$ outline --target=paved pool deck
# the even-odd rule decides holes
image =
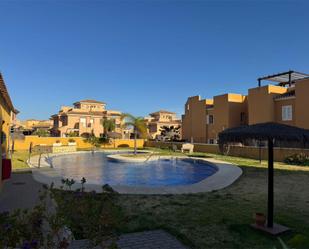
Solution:
[[[31,171],[28,170],[24,171],[20,171],[17,173],[12,173],[10,180],[5,180],[2,188],[0,192],[0,212],[11,212],[17,209],[31,209],[39,203],[39,191],[43,189],[42,184],[38,182],[33,179]]]
[[[217,160],[210,158],[205,159],[201,158],[185,157],[189,160],[204,162],[215,166],[218,170],[216,173],[197,183],[188,185],[166,186],[159,187],[137,186],[124,186],[116,185],[110,186],[116,191],[121,194],[187,194],[207,192],[222,189],[230,185],[240,177],[242,173],[241,169],[235,165],[222,161]],[[49,185],[53,183],[55,188],[59,188],[63,185],[61,181],[62,179],[61,175],[53,167],[51,158],[63,155],[67,155],[68,153],[59,154],[42,155],[40,165],[40,169],[38,166],[39,156],[35,156],[30,158],[29,164],[32,170],[33,178],[38,182]],[[85,191],[91,191],[102,192],[102,186],[100,185],[85,183]],[[80,183],[76,183],[72,186],[72,190],[78,189],[82,188]],[[174,156],[161,156],[160,159],[178,158]],[[91,152],[74,152],[77,153],[93,153]],[[99,151],[94,153],[100,153]]]

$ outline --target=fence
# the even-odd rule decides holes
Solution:
[[[254,159],[259,159],[260,155],[262,159],[267,159],[268,153],[267,147],[260,148],[256,147],[246,146],[230,146],[228,155],[232,156],[236,156]],[[309,149],[287,148],[274,148],[274,161],[282,161],[288,156],[299,153],[304,153],[309,155]],[[220,154],[219,146],[212,144],[194,143],[194,152],[203,152],[207,153]],[[148,147],[167,148],[172,148],[172,144],[176,144],[178,149],[180,149],[183,143],[176,142],[165,142],[147,141],[144,145]]]

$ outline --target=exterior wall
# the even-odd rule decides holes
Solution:
[[[217,139],[218,133],[229,127],[229,111],[228,94],[223,94],[225,95],[215,96],[214,99],[214,123],[211,134],[211,138]]]
[[[295,119],[296,121],[296,111],[295,113],[296,108],[295,104],[296,100],[294,96],[293,98],[281,99],[275,100],[274,104],[275,114],[275,122],[284,124],[289,125],[295,126],[296,124]],[[288,105],[292,106],[292,120],[290,121],[283,121],[282,118],[282,107],[284,106],[288,106]]]
[[[5,103],[3,99],[0,96],[0,131],[1,131],[0,135],[5,138],[4,142],[1,145],[0,151],[1,159],[4,158],[6,158],[8,155],[8,147],[10,136],[9,138],[10,130],[11,115],[11,111],[9,108]],[[0,160],[0,189],[1,191],[2,183],[2,160]]]
[[[68,115],[67,118],[67,125],[57,128],[60,130],[61,134],[65,134],[73,131],[77,128],[79,131],[79,135],[81,135],[84,133],[92,133],[92,130],[96,137],[103,133],[103,127],[101,123],[102,118],[100,117],[91,116],[85,115]],[[80,122],[80,118],[85,118],[86,120],[86,124],[84,127]],[[92,124],[91,125],[90,120],[94,120]]]
[[[104,131],[102,124],[102,120],[106,118],[109,119],[114,118],[116,126],[115,132],[122,133],[122,129],[120,128],[121,120],[120,116],[122,112],[107,110],[105,110],[105,104],[103,103],[90,102],[84,101],[73,103],[74,107],[62,106],[58,114],[52,115],[53,123],[53,135],[62,137],[71,132],[78,132],[79,136],[85,133],[89,133],[89,134],[93,132],[95,136],[99,137]],[[80,121],[81,117],[86,119],[86,125],[84,126]],[[93,123],[89,122],[93,119]]]
[[[172,122],[174,121],[168,122],[156,122],[152,121],[152,122],[148,124],[148,131],[150,136],[154,139],[156,138],[156,136],[161,134],[161,130],[163,126],[171,127],[172,126],[177,127],[181,126],[180,122]]]
[[[258,123],[271,122],[275,122],[275,111],[274,96],[287,92],[287,88],[282,87],[278,86],[268,85],[265,86],[249,89],[248,98],[249,125]]]
[[[10,133],[11,117],[11,111],[7,105],[5,103],[1,97],[0,98],[0,109],[2,121],[2,132],[4,135],[5,139],[4,143],[1,144],[2,153],[2,158],[5,158],[8,154],[8,147],[10,136],[9,137]],[[2,173],[2,170],[1,171]]]
[[[63,145],[68,145],[70,139],[74,139],[77,145],[76,145],[78,149],[85,149],[90,148],[93,146],[92,145],[84,141],[84,139],[80,137],[69,138],[47,137],[29,136],[25,136],[25,140],[15,140],[15,144],[14,146],[15,150],[28,150],[32,141],[33,145],[33,146],[40,145],[52,146],[57,141],[59,140],[62,144]],[[127,145],[130,147],[134,147],[134,140],[132,139],[116,139],[110,144],[106,145],[102,145],[102,148],[112,148],[116,147],[116,148],[120,145]],[[138,139],[137,142],[137,147],[142,148],[144,144],[144,140],[142,139]]]
[[[177,127],[181,127],[181,120],[177,119],[176,114],[176,113],[167,112],[163,111],[157,111],[159,112],[151,113],[149,117],[145,117],[144,119],[147,125],[148,129],[148,134],[149,134],[151,138],[155,139],[157,135],[161,135],[161,128],[164,126],[170,127],[172,126]]]
[[[185,115],[183,115],[183,138],[187,140],[187,141],[191,141],[192,136],[194,142],[202,143],[206,143],[213,139],[215,143],[218,138],[218,134],[225,129],[238,126],[247,123],[247,120],[241,121],[241,113],[245,113],[245,117],[247,117],[248,110],[247,109],[247,97],[240,94],[225,94],[223,95],[215,96],[213,100],[200,100],[199,96],[192,97],[188,98],[185,108]],[[213,115],[213,124],[207,124],[207,115]]]
[[[36,120],[32,119],[30,120],[26,120],[21,122],[23,127],[26,129],[31,129],[35,127],[41,126],[45,126],[47,127],[49,126],[51,128],[53,124],[54,123],[50,120]]]
[[[216,131],[217,126],[215,125],[217,122],[216,118],[215,117],[216,112],[215,112],[214,108],[210,108],[212,109],[206,109],[206,114],[209,115],[213,115],[214,119],[214,123],[212,124],[207,124],[207,115],[206,118],[206,138],[205,142],[209,142],[210,139],[214,139],[213,140],[217,139],[217,129]]]
[[[239,146],[230,146],[229,156],[237,156],[241,157],[254,159],[259,160],[259,148],[255,147],[245,146],[247,147]],[[280,162],[281,162],[288,156],[299,153],[304,153],[309,155],[309,150],[307,149],[282,148],[274,148],[274,160]],[[200,144],[196,143],[194,146],[194,152],[200,152],[216,154],[220,153],[218,145],[206,144]],[[166,148],[172,148],[172,144],[176,144],[178,149],[180,150],[183,143],[180,143],[147,141],[145,146],[149,147]],[[261,157],[264,161],[268,159],[268,152],[267,148],[261,148]]]
[[[232,95],[230,99],[229,97],[229,128],[238,126],[248,124],[248,105],[247,96],[239,95]]]
[[[185,105],[185,113],[182,117],[182,138],[188,141],[199,142],[207,142],[206,116],[207,112],[206,111],[206,107],[212,105],[213,101],[211,100],[201,100],[200,96],[192,96],[194,97],[189,97]]]
[[[295,88],[295,93],[296,99],[295,108],[296,126],[307,129],[309,129],[309,113],[308,109],[309,105],[309,79],[304,79],[306,80],[299,81],[296,83]]]

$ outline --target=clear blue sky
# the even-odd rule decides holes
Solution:
[[[162,1],[158,0],[132,1],[11,1],[1,0],[0,5],[0,70],[4,77],[14,104],[21,111],[20,118],[37,118],[44,119],[57,112],[61,105],[70,105],[77,100],[91,98],[107,102],[107,108],[129,112],[136,115],[145,115],[159,109],[167,109],[181,114],[187,97],[194,95],[209,97],[227,92],[246,93],[248,88],[257,86],[256,79],[261,76],[292,69],[309,73],[309,1]]]

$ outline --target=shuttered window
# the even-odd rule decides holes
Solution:
[[[293,114],[292,113],[292,106],[290,105],[286,105],[288,106],[282,106],[282,121],[291,121],[292,119]]]

